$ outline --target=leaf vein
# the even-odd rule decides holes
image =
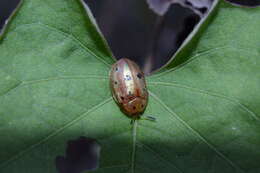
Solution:
[[[144,147],[145,148],[152,153],[160,160],[169,164],[170,165],[179,172],[182,173],[184,172],[182,171],[178,168],[175,166],[175,164],[169,161],[164,158],[159,154],[156,152],[151,148],[147,145],[143,143],[142,143],[139,141],[137,141],[137,145],[141,146],[139,147]]]
[[[60,29],[54,27],[47,24],[45,24],[41,22],[36,22],[32,23],[22,24],[13,29],[12,31],[14,31],[22,27],[26,27],[36,25],[36,26],[40,26],[46,29],[51,30],[64,36],[68,38],[70,38],[81,46],[83,50],[91,54],[92,55],[98,60],[104,64],[108,67],[109,67],[109,69],[111,64],[110,64],[97,55],[92,51],[78,39],[72,34],[68,33],[65,32],[60,30]]]
[[[3,96],[9,93],[22,85],[23,82],[20,81],[18,84],[10,88],[5,92],[0,94],[0,96]]]
[[[208,141],[198,132],[194,129],[187,123],[182,119],[169,107],[163,102],[160,98],[150,91],[149,92],[153,98],[154,97],[157,102],[163,106],[168,112],[174,116],[186,127],[195,135],[202,141],[207,145],[217,154],[221,157],[234,168],[243,172],[241,168],[236,165],[236,164],[223,154],[213,145]]]
[[[108,79],[108,77],[100,76],[93,76],[95,75],[91,76],[91,75],[89,76],[67,76],[53,77],[42,79],[28,81],[24,81],[22,85],[30,85],[43,82],[47,82],[51,81],[60,80],[72,79],[72,80],[76,79],[74,80],[79,79]]]
[[[2,168],[7,165],[13,161],[17,160],[18,159],[35,148],[46,142],[53,137],[56,136],[62,132],[67,128],[71,126],[80,120],[84,118],[89,114],[93,112],[99,108],[112,100],[112,97],[109,97],[109,98],[98,104],[87,111],[81,114],[76,118],[58,129],[43,139],[30,146],[24,150],[13,156],[11,158],[0,164],[0,168]]]
[[[103,169],[110,169],[114,168],[127,167],[130,165],[128,164],[122,164],[120,165],[116,165],[106,166],[98,168],[98,170]]]
[[[94,76],[67,76],[53,77],[42,79],[27,81],[23,81],[19,83],[19,84],[12,88],[11,88],[6,92],[1,94],[0,96],[3,96],[20,87],[28,85],[32,85],[37,83],[53,81],[58,80],[64,80],[69,79],[73,80],[80,79],[108,79],[108,77],[100,76],[96,76],[92,75]]]
[[[223,45],[225,46],[221,46],[217,47],[202,51],[190,56],[190,58],[188,58],[188,60],[178,65],[177,66],[170,69],[154,75],[149,78],[155,78],[160,77],[171,72],[181,70],[181,69],[186,67],[186,65],[187,65],[194,61],[195,60],[196,60],[201,56],[207,55],[216,51],[229,48],[232,48],[238,51],[244,51],[248,53],[253,53],[251,49],[245,49],[245,47],[239,47],[239,48],[229,45]]]
[[[150,82],[147,84],[155,85],[168,86],[181,88],[189,90],[197,93],[204,94],[211,96],[221,98],[230,101],[231,103],[239,105],[240,107],[252,116],[255,120],[259,120],[259,117],[252,111],[251,110],[241,103],[236,99],[228,97],[228,96],[217,93],[215,93],[211,91],[202,90],[200,89],[189,86],[188,86],[181,84],[176,83],[160,82]]]
[[[158,74],[151,77],[152,78],[160,77],[168,73],[179,70],[183,68],[188,64],[195,60],[201,56],[209,54],[215,51],[231,47],[229,46],[220,46],[222,47],[218,47],[203,51],[194,55],[193,55],[189,58],[188,59],[188,60],[183,63],[182,63],[175,67],[168,70],[164,71],[163,72]]]

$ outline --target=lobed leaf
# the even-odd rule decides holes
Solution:
[[[55,158],[59,155],[64,155],[67,141],[83,136],[97,139],[101,146],[101,159],[100,168],[92,172],[133,172],[137,173],[152,172],[228,172],[245,172],[256,173],[260,171],[259,163],[260,159],[260,136],[259,109],[260,99],[259,90],[260,78],[259,68],[260,39],[257,32],[260,28],[260,22],[255,22],[260,16],[259,9],[241,9],[221,2],[215,16],[210,25],[202,35],[196,45],[190,37],[188,41],[190,49],[185,46],[176,55],[177,59],[168,65],[162,71],[147,78],[150,95],[149,104],[145,114],[154,116],[159,120],[155,123],[148,121],[137,121],[132,127],[129,119],[121,113],[119,109],[112,99],[109,89],[108,76],[110,66],[114,61],[110,52],[87,7],[87,16],[79,1],[73,0],[24,0],[21,9],[11,24],[8,33],[0,45],[0,134],[0,172],[56,172],[55,165]]]

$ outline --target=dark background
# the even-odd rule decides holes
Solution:
[[[199,16],[195,15],[190,9],[184,8],[179,5],[172,5],[167,13],[162,17],[159,16],[151,10],[145,0],[92,0],[85,0],[90,7],[98,23],[100,28],[109,44],[112,51],[117,59],[124,57],[132,59],[136,62],[148,72],[159,67],[167,62],[168,60],[180,45],[193,28],[196,23],[200,20]],[[19,2],[19,0],[0,0],[0,27],[2,27],[6,19]]]
[[[92,11],[100,27],[100,28],[108,42],[112,51],[117,59],[124,57],[132,59],[136,62],[143,68],[146,73],[156,69],[165,64],[177,49],[186,37],[192,30],[194,26],[201,18],[194,13],[190,9],[184,8],[179,5],[172,5],[166,14],[163,17],[158,15],[148,7],[146,0],[107,0],[100,4],[100,1],[90,0],[86,0]]]
[[[0,0],[0,30],[1,30],[4,24],[6,19],[9,17],[12,12],[12,11],[16,6],[19,2],[21,0]]]

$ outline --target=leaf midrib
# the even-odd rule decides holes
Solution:
[[[110,98],[99,104],[101,106],[97,106],[92,109],[89,110],[70,122],[48,136],[42,140],[38,142],[21,152],[14,156],[10,159],[0,165],[1,168],[10,162],[17,159],[34,148],[38,146],[47,141],[52,137],[57,135],[67,128],[68,127],[72,125],[81,119],[85,117],[85,114],[92,112],[97,109],[104,104],[111,100],[111,96]],[[205,139],[185,122],[179,118],[178,118],[179,116],[175,113],[158,97],[149,90],[151,96],[152,96],[161,104],[172,114],[176,116],[184,125],[199,137],[199,139],[206,143],[206,144],[229,163],[234,167],[238,169],[241,169],[237,166],[225,156],[221,153],[212,145],[208,143],[206,139]],[[238,101],[223,95],[217,94],[219,93],[214,93],[188,86],[175,83],[153,82],[149,82],[148,85],[169,85],[174,87],[178,87],[188,89],[194,92],[205,94],[216,97],[219,97],[228,100],[241,106]],[[109,77],[101,76],[63,76],[61,77],[56,77],[37,80],[25,81],[16,87],[17,88],[21,86],[30,85],[42,82],[49,82],[57,80],[64,80],[73,79],[71,80],[80,79],[87,79],[91,78],[96,79],[106,79]],[[133,146],[131,167],[132,173],[134,173],[135,161],[135,148],[138,142],[137,143],[136,135],[137,131],[133,132]],[[249,110],[245,109],[247,110],[245,111],[251,111]]]

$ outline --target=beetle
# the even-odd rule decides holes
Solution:
[[[146,85],[145,78],[144,74],[136,63],[126,58],[123,58],[119,60],[114,64],[113,63],[110,73],[110,86],[112,95],[115,101],[123,112],[130,117],[134,119],[139,119],[146,107],[148,102],[148,93]]]

